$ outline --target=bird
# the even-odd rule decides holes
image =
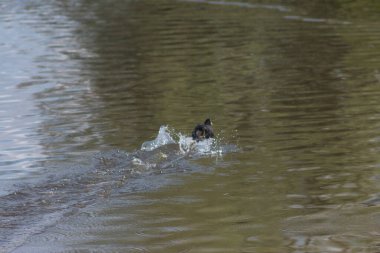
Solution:
[[[197,124],[194,129],[192,133],[192,139],[198,142],[201,141],[205,139],[214,138],[214,136],[211,119],[209,118],[207,118],[204,123],[205,124]]]

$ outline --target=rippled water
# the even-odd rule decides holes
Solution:
[[[380,252],[380,56],[379,3],[375,1],[254,1],[185,0],[175,1],[130,1],[40,0],[20,1],[2,0],[0,7],[0,252]],[[192,144],[185,141],[195,125],[207,117],[212,117],[217,137],[215,142]]]

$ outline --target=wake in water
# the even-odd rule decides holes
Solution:
[[[222,139],[218,137],[197,142],[186,136],[166,126],[162,126],[154,140],[144,142],[140,150],[130,153],[118,151],[101,152],[93,156],[93,165],[89,167],[77,167],[65,170],[60,175],[54,174],[33,185],[19,186],[16,192],[0,197],[0,227],[5,228],[0,230],[0,252],[10,252],[27,241],[35,234],[43,232],[47,227],[59,223],[62,217],[73,214],[85,207],[119,192],[143,191],[149,189],[154,189],[167,182],[159,175],[178,172],[204,170],[204,168],[191,161],[202,157],[221,157],[226,153],[239,151],[236,145],[223,144]],[[157,175],[153,181],[149,181],[147,175]]]

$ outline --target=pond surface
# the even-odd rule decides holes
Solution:
[[[170,1],[118,0],[98,1],[76,0],[24,1],[2,0],[0,7],[0,252],[295,252],[380,252],[380,2],[367,0],[341,1],[254,1],[190,0]],[[214,142],[189,148],[184,141],[195,125],[208,117],[212,118],[217,137]],[[158,146],[141,150],[142,144],[152,140]]]

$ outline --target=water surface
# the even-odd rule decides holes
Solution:
[[[0,3],[0,170],[0,252],[357,252],[380,252],[380,134],[380,62],[379,3],[372,1],[211,1],[205,0],[159,1],[70,1],[15,1],[5,0]],[[212,117],[217,137],[216,152],[183,152],[179,144],[180,136],[189,135],[194,125],[207,117]],[[168,124],[174,142],[149,150],[141,150],[141,145],[157,137],[160,127]]]

